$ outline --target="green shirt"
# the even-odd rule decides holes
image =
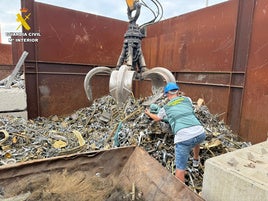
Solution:
[[[190,98],[183,96],[179,96],[172,99],[163,107],[165,111],[167,119],[171,127],[173,133],[175,134],[180,130],[185,128],[189,128],[189,127],[201,125],[201,124],[197,118],[196,118]],[[160,118],[164,118],[162,117],[160,116]]]

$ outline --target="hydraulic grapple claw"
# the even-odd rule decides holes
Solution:
[[[92,98],[92,93],[90,81],[93,76],[99,73],[103,73],[110,74],[109,87],[110,94],[119,104],[125,102],[129,96],[133,94],[132,89],[132,83],[135,78],[136,72],[132,70],[128,65],[123,65],[117,70],[113,70],[107,67],[97,67],[88,72],[85,78],[84,83],[84,87],[87,97],[91,102]],[[174,75],[167,69],[162,67],[156,67],[148,70],[146,69],[141,75],[141,80],[148,79],[152,80],[152,91],[153,95],[157,94],[162,93],[164,87],[167,82],[176,82]]]
[[[111,68],[105,67],[96,67],[89,71],[86,76],[84,80],[84,89],[88,99],[90,101],[93,99],[91,85],[91,80],[93,76],[97,74],[102,73],[110,74],[111,76],[110,75],[109,87],[110,95],[114,97],[118,104],[126,101],[129,96],[133,93],[132,90],[132,81],[134,77],[135,73],[135,71],[131,71],[129,66],[123,65],[118,69],[120,70],[112,70]]]
[[[99,73],[104,73],[111,74],[112,70],[111,68],[105,67],[98,67],[94,68],[88,72],[84,80],[84,89],[87,97],[90,102],[93,99],[92,94],[91,84],[91,80],[93,76]]]
[[[133,94],[132,89],[132,81],[134,77],[135,73],[136,72],[129,69],[131,68],[125,65],[122,65],[119,69],[118,71],[112,71],[110,79],[109,87],[110,95],[114,97],[118,104],[119,103],[125,102],[130,95]]]
[[[145,79],[151,79],[152,83],[152,93],[155,94],[159,92],[159,91],[163,91],[163,89],[164,87],[167,82],[176,82],[176,80],[174,76],[168,69],[161,67],[156,67],[151,69],[150,69],[146,71],[142,74],[142,78]]]

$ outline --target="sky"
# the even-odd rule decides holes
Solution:
[[[121,20],[128,21],[127,14],[127,6],[125,0],[37,0],[35,1],[48,4],[62,7],[89,13]],[[162,20],[177,16],[200,9],[220,3],[227,1],[228,0],[158,0],[161,4],[163,8],[163,15]],[[16,14],[20,12],[20,0],[0,0],[0,23],[1,35],[2,43],[8,44],[8,38],[5,33],[12,32],[21,32],[21,29],[16,30],[19,24],[16,20]],[[150,12],[146,9],[142,8],[142,13],[139,18],[138,25],[148,21],[147,18],[151,16]],[[149,4],[150,0],[143,0]]]

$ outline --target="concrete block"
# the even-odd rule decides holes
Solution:
[[[205,164],[205,168],[203,181],[202,196],[206,201],[268,201],[268,141],[266,141],[261,143],[232,152],[228,153],[206,160]]]
[[[25,89],[13,88],[8,89],[2,88],[0,88],[0,112],[3,111],[21,111],[26,110],[27,106],[26,99],[26,94]]]
[[[1,113],[0,111],[0,117],[12,116],[16,117],[20,117],[26,120],[28,120],[28,115],[27,111],[23,111],[19,112],[15,112]]]

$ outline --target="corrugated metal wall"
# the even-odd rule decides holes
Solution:
[[[267,104],[267,67],[268,63],[265,55],[268,29],[265,25],[267,19],[266,10],[267,0],[233,0],[197,11],[162,21],[148,28],[148,35],[143,42],[143,51],[148,68],[160,66],[170,69],[175,75],[182,89],[194,100],[204,98],[212,113],[221,114],[228,124],[244,138],[255,143],[265,140],[268,129],[267,120],[259,117],[268,113]],[[83,87],[84,75],[95,66],[115,66],[123,45],[123,36],[127,28],[127,23],[122,21],[102,17],[66,9],[33,2],[33,0],[22,0],[22,5],[32,10],[34,18],[29,22],[35,32],[40,32],[42,36],[37,44],[29,43],[25,44],[25,50],[31,52],[26,61],[26,79],[28,102],[28,110],[30,118],[38,116],[48,116],[54,114],[62,115],[70,113],[74,110],[88,105]],[[93,81],[93,92],[98,97],[108,93],[108,76],[98,76]],[[134,91],[137,96],[150,93],[149,84],[145,82],[140,83],[134,82]]]

